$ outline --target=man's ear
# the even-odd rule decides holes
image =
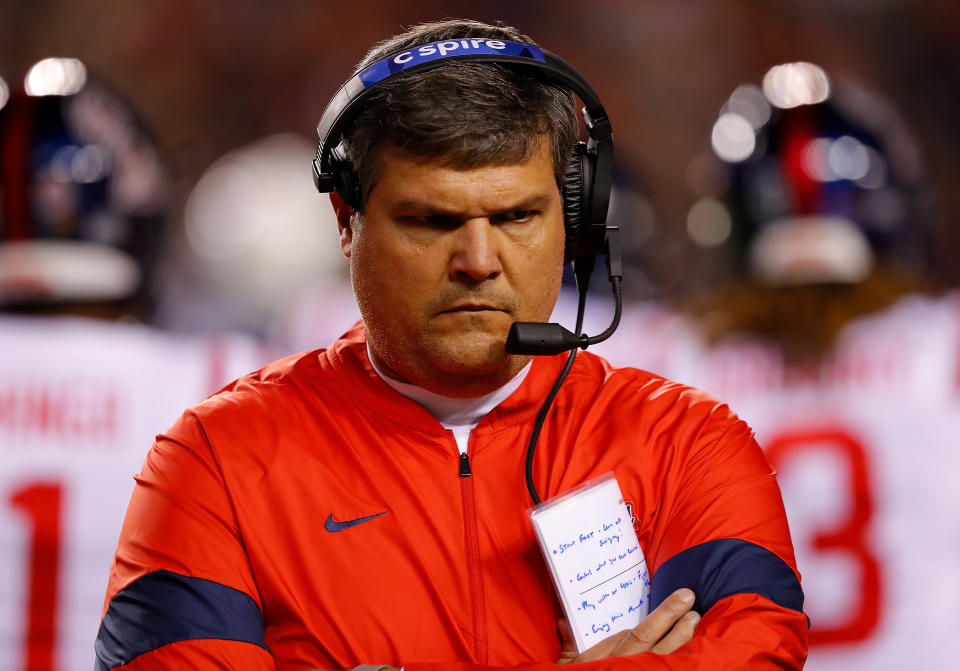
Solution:
[[[331,203],[336,214],[341,249],[344,255],[349,258],[351,254],[354,230],[353,231],[354,218],[357,213],[355,210],[345,203],[335,191],[331,191],[329,195]]]

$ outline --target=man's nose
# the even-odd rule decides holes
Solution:
[[[478,218],[464,221],[454,232],[454,247],[451,258],[450,267],[451,279],[481,281],[496,278],[502,271],[497,231],[488,218]]]

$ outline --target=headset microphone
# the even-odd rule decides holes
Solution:
[[[577,280],[577,286],[581,299],[578,309],[576,334],[557,323],[525,322],[513,322],[508,335],[505,348],[508,353],[526,355],[555,355],[569,350],[583,349],[608,339],[618,327],[622,311],[621,283],[622,279],[622,268],[619,233],[619,227],[607,225],[605,242],[608,271],[608,277],[611,283],[615,304],[614,317],[609,327],[602,333],[592,337],[579,333],[582,322],[584,300],[595,261],[595,256],[583,256],[574,260],[574,269]]]
[[[533,480],[533,458],[539,436],[548,411],[562,384],[571,369],[578,349],[604,341],[611,336],[619,325],[622,311],[621,283],[622,279],[622,261],[618,226],[606,225],[605,244],[609,279],[611,283],[615,304],[614,316],[609,327],[599,335],[591,337],[581,333],[589,280],[595,265],[595,255],[581,256],[574,259],[573,264],[579,297],[575,333],[556,323],[516,322],[511,326],[505,348],[508,353],[532,355],[555,355],[565,351],[570,351],[565,365],[537,414],[525,458],[525,479],[529,494],[535,504],[542,503]]]

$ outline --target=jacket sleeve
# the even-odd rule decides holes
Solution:
[[[675,486],[661,502],[665,512],[651,558],[652,578],[650,608],[654,608],[676,589],[689,586],[697,597],[694,608],[703,615],[692,642],[666,659],[664,668],[693,669],[711,660],[720,668],[762,669],[766,668],[801,669],[806,658],[809,623],[803,611],[803,594],[776,475],[756,442],[751,429],[724,406],[717,405],[680,463]]]
[[[264,643],[264,626],[261,605],[230,501],[217,464],[199,420],[188,411],[166,435],[158,436],[141,469],[126,515],[110,575],[104,612],[95,645],[97,671],[116,668],[141,670],[191,668],[271,670],[275,665]]]

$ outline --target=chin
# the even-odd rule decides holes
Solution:
[[[503,368],[510,356],[504,350],[505,336],[496,336],[486,333],[471,333],[469,334],[459,334],[455,337],[447,337],[430,347],[432,358],[437,369],[447,373],[462,375],[487,375],[496,373]]]

